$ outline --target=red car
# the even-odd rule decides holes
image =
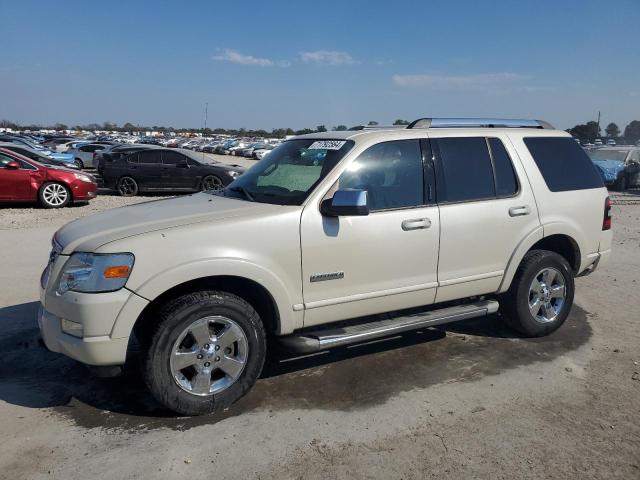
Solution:
[[[0,202],[37,202],[46,208],[60,208],[72,203],[89,201],[96,196],[97,184],[93,176],[61,167],[45,165],[32,160],[7,149],[0,148]]]

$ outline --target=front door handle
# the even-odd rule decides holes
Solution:
[[[431,224],[430,219],[426,218],[419,219],[414,219],[404,220],[401,225],[403,231],[405,231],[430,228]]]
[[[513,207],[509,208],[509,215],[512,217],[528,215],[531,211],[529,206],[525,205],[526,206],[521,206]]]

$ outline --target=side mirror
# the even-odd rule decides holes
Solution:
[[[342,216],[365,216],[369,214],[368,193],[364,190],[339,190],[334,193],[333,198],[324,200],[321,204],[320,209],[321,214],[325,216],[335,217]]]
[[[20,164],[18,162],[14,161],[11,161],[4,165],[8,169],[15,170],[20,168]]]

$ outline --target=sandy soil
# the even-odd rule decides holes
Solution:
[[[0,240],[0,336],[0,420],[3,442],[0,452],[0,478],[120,479],[129,478],[276,478],[361,479],[484,478],[488,479],[539,478],[571,479],[640,478],[640,206],[622,204],[614,207],[614,252],[610,264],[590,276],[577,279],[576,305],[566,324],[551,337],[525,340],[504,327],[500,316],[407,334],[390,340],[299,359],[275,356],[252,392],[221,416],[180,419],[158,407],[144,390],[134,367],[117,379],[96,379],[84,367],[40,347],[36,322],[39,273],[46,260],[52,232],[75,215],[91,212],[75,208],[37,222],[44,210],[16,209],[17,223],[6,223],[3,209]],[[90,208],[105,208],[123,199],[99,197]]]

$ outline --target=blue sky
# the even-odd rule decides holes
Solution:
[[[82,124],[108,121],[183,127],[201,127],[205,102],[209,103],[209,127],[239,128],[307,127],[360,124],[372,120],[387,124],[398,118],[413,119],[423,116],[482,116],[543,118],[563,129],[594,118],[601,109],[604,124],[614,120],[622,129],[631,120],[640,118],[640,0],[442,1],[351,1],[295,2],[275,1],[215,2],[114,1],[105,3],[0,0],[3,38],[0,68],[0,118],[21,122]]]

